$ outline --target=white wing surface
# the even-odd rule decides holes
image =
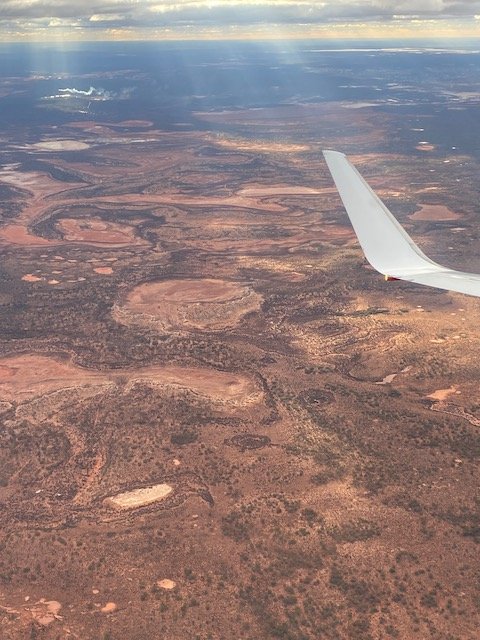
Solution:
[[[480,297],[480,275],[458,271],[439,265],[426,256],[413,241],[343,153],[327,150],[323,154],[366,258],[375,269],[387,277],[405,280],[424,285],[463,293]]]

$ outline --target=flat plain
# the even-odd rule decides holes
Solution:
[[[432,74],[429,111],[421,100],[406,106],[371,102],[371,96],[281,101],[277,104],[191,106],[187,123],[165,124],[149,109],[133,113],[67,100],[40,103],[49,117],[26,128],[4,129],[5,155],[0,174],[0,312],[0,614],[2,638],[108,640],[179,639],[398,639],[472,640],[478,637],[480,595],[478,589],[480,411],[478,305],[475,299],[399,282],[386,282],[366,265],[323,161],[321,148],[344,150],[427,253],[451,266],[478,271],[478,162],[459,127],[457,148],[438,134],[440,117],[449,118],[451,103],[441,102]],[[3,78],[7,98],[36,79]],[[124,77],[132,84],[140,73],[127,70]],[[462,106],[470,116],[478,106],[470,101]]]

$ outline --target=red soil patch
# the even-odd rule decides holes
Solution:
[[[145,244],[145,241],[135,237],[133,228],[129,226],[111,222],[106,222],[98,218],[92,218],[79,220],[66,218],[59,221],[57,226],[61,231],[65,239],[72,242],[85,242],[89,244],[105,246],[127,246],[133,244]]]
[[[101,275],[110,275],[114,272],[113,271],[112,267],[97,267],[93,269],[94,272]]]
[[[243,375],[199,368],[165,367],[145,367],[137,370],[121,369],[108,372],[91,371],[77,366],[71,362],[36,354],[27,354],[0,359],[0,400],[10,402],[24,402],[60,390],[88,385],[103,386],[127,379],[132,386],[137,380],[154,386],[187,388],[216,402],[225,403],[241,404],[258,400],[262,395],[251,379]]]
[[[62,244],[61,242],[49,240],[30,234],[27,227],[36,217],[42,215],[51,205],[47,197],[65,191],[65,184],[55,180],[46,175],[36,172],[27,172],[9,171],[2,173],[1,181],[26,190],[31,193],[31,197],[15,222],[0,229],[0,243],[31,246],[54,245]],[[79,187],[82,183],[70,183],[69,189]]]
[[[42,280],[42,278],[33,274],[26,274],[20,278],[24,281],[29,282],[37,282]]]
[[[427,221],[445,221],[456,220],[460,218],[460,215],[452,211],[443,205],[432,205],[426,204],[424,205],[420,204],[421,209],[413,214],[409,216],[412,220]]]
[[[130,292],[124,305],[116,308],[114,314],[116,319],[126,324],[141,324],[152,325],[159,329],[192,327],[193,328],[220,329],[235,326],[246,313],[259,309],[262,298],[247,286],[233,282],[210,279],[197,280],[175,280],[145,283],[137,287]]]
[[[235,404],[258,400],[262,394],[256,387],[252,380],[244,375],[199,368],[163,367],[150,367],[141,369],[133,373],[131,383],[139,380],[162,386],[172,386],[191,389],[193,391],[218,402],[231,402]],[[123,371],[124,376],[127,371]]]
[[[10,224],[12,225],[7,225],[0,230],[0,240],[3,240],[9,244],[28,246],[44,246],[54,244],[60,244],[57,242],[53,242],[47,239],[30,234],[26,227],[18,224]]]
[[[176,280],[157,283],[150,283],[140,286],[134,291],[129,299],[134,304],[140,304],[142,305],[151,303],[150,295],[157,295],[167,301],[198,302],[208,302],[233,300],[242,296],[244,292],[244,288],[236,283],[221,280],[206,279],[202,280]]]
[[[14,356],[0,359],[0,399],[10,401],[24,401],[40,395],[47,394],[63,388],[97,382],[102,378],[99,374],[77,367],[69,362],[65,362],[49,357],[33,354]],[[102,379],[106,382],[105,375]]]
[[[55,196],[56,205],[71,204],[71,200],[62,198],[62,193],[82,186],[82,183],[71,183],[66,190],[64,184],[38,172],[25,172],[9,171],[2,174],[1,181],[28,190],[33,195],[15,222],[0,229],[0,243],[27,246],[58,245],[64,244],[66,240],[50,240],[32,235],[28,230],[28,226],[36,219],[42,216],[52,206],[48,196]],[[238,195],[222,197],[204,197],[186,196],[176,192],[166,194],[125,194],[121,196],[102,196],[94,200],[98,203],[117,204],[121,206],[153,204],[158,205],[167,204],[197,207],[234,207],[278,213],[288,212],[287,208],[276,202],[265,202],[260,199]],[[67,241],[105,246],[121,246],[147,244],[141,238],[135,238],[132,227],[115,223],[105,223],[99,219],[92,219],[88,222],[69,219],[62,219],[58,224],[67,237]],[[170,168],[173,163],[185,160],[185,152],[169,150],[165,157],[156,159],[156,169]],[[150,170],[149,158],[130,151],[131,161],[138,164],[135,173],[141,175],[145,169]],[[95,177],[112,176],[112,167],[95,167]],[[90,173],[92,169],[91,164],[75,163],[76,170]],[[57,159],[56,164],[70,168],[68,163]],[[99,224],[107,224],[107,228],[99,228]]]

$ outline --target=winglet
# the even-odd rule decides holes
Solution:
[[[439,265],[426,256],[414,242],[343,153],[326,149],[323,154],[353,227],[366,257],[370,264],[388,279],[401,279],[439,288],[456,291],[480,297],[480,275],[456,271]]]
[[[331,150],[323,152],[326,161],[357,236],[367,259],[374,268],[381,273],[400,278],[415,269],[436,268],[435,264],[424,254],[403,229],[344,154]]]

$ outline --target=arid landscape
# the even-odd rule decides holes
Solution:
[[[477,299],[400,282],[386,282],[366,264],[322,158],[322,148],[344,150],[427,254],[454,267],[480,272],[478,189],[479,158],[461,143],[442,145],[438,121],[451,113],[436,102],[436,75],[431,78],[432,113],[420,101],[405,108],[377,105],[370,96],[258,104],[198,106],[163,121],[151,109],[87,106],[77,98],[41,102],[47,119],[13,130],[5,126],[0,183],[0,633],[2,640],[233,640],[385,640],[475,640],[480,621],[478,546],[480,541],[479,438],[480,417],[479,306]],[[3,78],[5,101],[36,79]],[[122,78],[141,83],[143,76],[129,69]]]

